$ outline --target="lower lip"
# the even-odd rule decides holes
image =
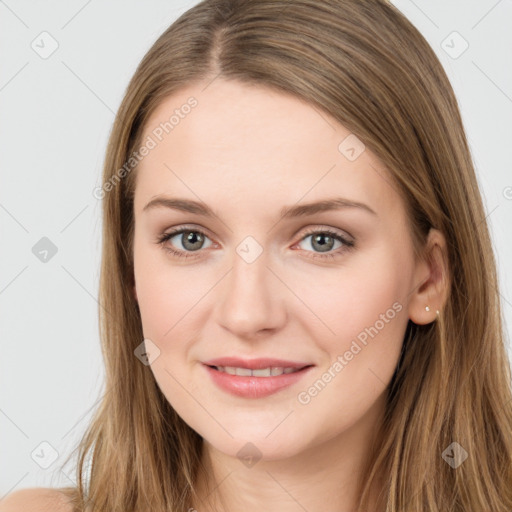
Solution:
[[[220,388],[236,396],[247,398],[260,398],[268,396],[296,383],[307,373],[314,367],[310,366],[296,372],[268,377],[244,376],[233,375],[219,371],[207,365],[203,365],[212,378],[214,383]]]

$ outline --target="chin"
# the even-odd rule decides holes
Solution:
[[[270,433],[252,432],[248,429],[230,429],[233,438],[226,434],[220,437],[202,436],[209,445],[216,451],[220,452],[229,457],[237,458],[248,467],[258,462],[263,461],[283,460],[294,456],[307,448],[304,444],[304,439],[302,434],[296,430],[292,433],[283,429],[280,435],[276,432]],[[301,439],[294,439],[295,435]]]

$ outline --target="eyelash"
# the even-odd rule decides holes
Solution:
[[[344,247],[340,248],[332,253],[320,254],[322,253],[314,253],[314,256],[307,256],[313,259],[334,259],[341,256],[344,252],[352,250],[355,246],[354,242],[347,239],[336,232],[329,229],[316,229],[308,231],[304,234],[299,243],[309,236],[316,234],[322,234],[327,235],[343,243]],[[165,250],[174,256],[181,258],[193,258],[197,257],[196,255],[188,252],[174,249],[164,245],[169,240],[175,236],[180,234],[193,232],[194,233],[198,233],[204,236],[208,236],[204,231],[194,228],[180,227],[170,232],[164,234],[157,238],[157,243],[163,246],[164,250]],[[194,251],[198,253],[202,250]]]

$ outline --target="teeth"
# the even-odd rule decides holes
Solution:
[[[251,371],[250,369],[242,368],[234,368],[237,376],[251,376]]]
[[[217,370],[231,375],[264,377],[277,376],[284,374],[294,373],[300,369],[294,368],[272,367],[261,369],[255,369],[253,370],[246,368],[216,366]]]

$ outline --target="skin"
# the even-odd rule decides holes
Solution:
[[[134,202],[135,220],[134,255],[135,294],[140,308],[144,333],[161,351],[150,367],[160,388],[184,421],[204,438],[203,458],[211,467],[208,475],[199,476],[197,510],[237,511],[354,511],[357,478],[384,411],[386,389],[397,364],[408,319],[422,325],[436,320],[436,309],[441,309],[446,291],[439,284],[445,269],[440,255],[447,245],[441,233],[432,229],[425,250],[433,252],[435,265],[415,259],[404,205],[381,162],[367,148],[352,162],[337,147],[351,132],[318,109],[292,96],[219,78],[205,89],[206,83],[193,85],[164,100],[146,124],[144,139],[193,95],[199,104],[173,128],[139,164]],[[234,397],[214,385],[201,362],[230,354],[248,358],[274,357],[314,364],[312,372],[297,383],[264,399]],[[395,313],[326,386],[306,404],[298,401],[298,394],[307,390],[348,350],[358,335],[390,310]],[[280,208],[338,196],[367,204],[377,215],[353,207],[289,219],[280,219]],[[161,195],[203,201],[217,214],[212,219],[163,207],[142,211],[147,202]],[[324,254],[307,231],[328,228],[356,243],[349,251],[342,242],[325,239],[336,259],[314,258]],[[156,238],[181,226],[205,232],[204,244],[195,242],[199,250],[190,249],[184,233],[159,246]],[[248,235],[254,237],[263,253],[249,264],[235,250]],[[242,463],[236,453],[250,441],[262,456],[251,468]],[[165,246],[186,252],[193,257],[177,258],[165,250]],[[211,509],[204,501],[211,484]]]

